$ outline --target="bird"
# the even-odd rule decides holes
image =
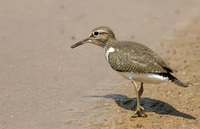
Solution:
[[[86,38],[78,42],[71,46],[71,48],[75,48],[79,46],[84,44],[89,43],[99,46],[103,48],[105,52],[105,57],[108,62],[113,70],[114,70],[122,76],[132,82],[136,93],[136,100],[133,105],[133,110],[136,106],[136,109],[132,117],[142,117],[142,116],[146,117],[147,115],[144,111],[144,109],[140,104],[139,100],[143,93],[143,84],[146,83],[152,83],[156,84],[164,82],[170,82],[175,84],[179,86],[186,87],[189,85],[181,81],[171,74],[175,71],[166,64],[156,53],[146,46],[140,43],[133,41],[121,41],[117,40],[113,31],[109,27],[105,26],[101,26],[92,30],[92,33]],[[136,82],[140,82],[141,84],[139,87],[136,83]]]

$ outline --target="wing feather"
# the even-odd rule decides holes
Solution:
[[[128,42],[124,41],[125,42],[120,42],[120,45],[112,45],[113,48],[114,46],[115,51],[108,54],[108,60],[112,68],[117,71],[124,72],[143,73],[166,73],[173,72],[173,70],[158,56],[150,49],[147,47],[139,43],[132,42]]]

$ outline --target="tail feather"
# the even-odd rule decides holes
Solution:
[[[188,85],[182,82],[176,78],[175,78],[171,81],[174,83],[180,86],[184,87],[188,87]]]
[[[168,77],[169,78],[169,82],[170,81],[177,85],[184,87],[188,87],[188,85],[184,83],[169,73],[164,73],[163,75]]]

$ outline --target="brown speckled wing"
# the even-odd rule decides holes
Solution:
[[[173,72],[171,68],[159,57],[150,49],[147,47],[139,43],[132,42],[126,41],[121,42],[116,44],[112,44],[112,47],[116,50],[113,52],[109,53],[108,60],[112,68],[117,71],[124,72],[143,73],[166,73]]]

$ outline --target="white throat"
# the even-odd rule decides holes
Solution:
[[[112,47],[111,47],[106,51],[105,56],[108,61],[108,58],[110,53],[115,51],[116,50]]]

